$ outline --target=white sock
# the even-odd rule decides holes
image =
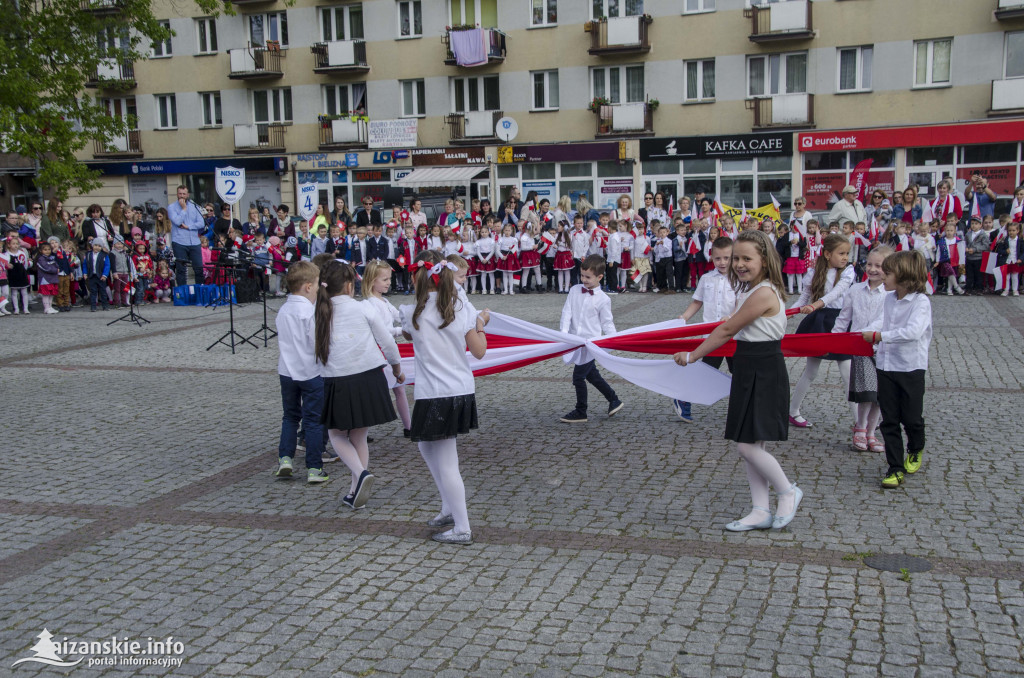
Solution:
[[[52,306],[52,296],[42,295],[42,303],[44,312],[49,311]]]
[[[426,460],[430,456],[435,466],[430,470],[435,477],[435,481],[442,496],[442,502],[447,502],[454,520],[454,531],[460,533],[470,531],[464,483],[459,468],[456,438],[449,438],[441,441],[419,442],[419,449]]]
[[[792,392],[790,407],[790,415],[794,417],[800,416],[800,406],[810,387],[816,378],[821,362],[821,358],[807,358],[805,368]]]

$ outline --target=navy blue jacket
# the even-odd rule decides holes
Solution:
[[[92,268],[94,252],[90,251],[85,254],[82,259],[83,275],[87,278],[94,277],[105,277],[109,278],[110,274],[110,263],[109,258],[106,252],[100,252],[95,272]]]

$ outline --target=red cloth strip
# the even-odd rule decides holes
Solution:
[[[782,340],[782,352],[785,357],[817,357],[830,353],[849,355],[872,356],[873,346],[864,340],[860,333],[817,333],[785,335]],[[693,351],[702,343],[704,339],[687,339],[652,341],[645,338],[622,337],[623,342],[615,344],[614,349],[642,353],[666,354]],[[731,340],[708,355],[728,357],[734,355],[736,342]]]
[[[715,322],[662,330],[657,330],[629,335],[593,340],[595,344],[606,349],[630,350],[624,347],[631,344],[639,337],[651,340],[677,339],[681,338],[706,335],[725,321]],[[797,308],[786,310],[787,317],[795,315],[801,311]]]
[[[514,346],[522,346],[552,343],[542,340],[536,340],[519,338],[493,334],[487,334],[488,349],[493,349]],[[406,358],[414,356],[413,345],[410,341],[405,343],[397,343],[401,357]]]
[[[539,362],[554,358],[577,349],[572,348],[561,351],[521,360],[489,367],[473,371],[474,377],[480,377],[499,373],[523,367]]]

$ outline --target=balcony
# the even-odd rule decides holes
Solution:
[[[506,37],[504,33],[496,29],[471,28],[467,29],[457,28],[449,28],[441,38],[446,50],[445,64],[466,67],[472,67],[504,62],[506,54]]]
[[[1024,17],[1024,0],[998,0],[997,7],[995,11],[995,16],[997,20],[1003,20],[1014,19]]]
[[[747,100],[747,108],[754,111],[753,129],[773,128],[805,128],[814,126],[813,105],[813,95],[806,93],[783,94]]]
[[[366,59],[366,46],[364,40],[341,40],[343,41],[320,42],[311,46],[311,51],[315,58],[314,72],[320,74],[365,73],[371,70]]]
[[[129,130],[124,136],[120,136],[115,138],[110,142],[106,144],[99,140],[95,140],[93,154],[95,158],[131,158],[143,156],[140,140],[140,132],[137,130]]]
[[[752,32],[749,37],[752,42],[759,43],[782,41],[794,41],[810,39],[814,34],[812,26],[811,1],[807,0],[787,0],[755,6],[744,10],[744,16],[752,19]]]
[[[650,102],[639,102],[635,103],[611,104],[597,104],[593,109],[598,115],[596,138],[619,137],[640,137],[653,136],[653,112],[658,104]]]
[[[285,128],[284,124],[268,123],[259,123],[244,125],[234,125],[235,153],[283,152],[285,148],[284,138]]]
[[[283,76],[281,65],[281,53],[279,49],[259,48],[239,48],[228,51],[230,63],[229,79],[266,79],[279,78]]]
[[[96,16],[109,16],[118,14],[122,9],[120,0],[82,0],[80,6],[83,11],[87,11]]]
[[[449,126],[451,144],[488,142],[497,140],[495,129],[498,121],[503,115],[502,111],[479,111],[477,112],[455,113],[446,116],[446,121]]]
[[[996,80],[992,81],[991,103],[989,115],[995,116],[1020,113],[1024,108],[1024,78],[1012,78],[1014,79]]]
[[[112,90],[126,90],[135,88],[137,84],[134,73],[134,63],[130,60],[105,59],[98,64],[97,69],[85,83],[85,87]]]
[[[360,148],[366,148],[368,143],[368,121],[364,119],[353,119],[349,117],[327,116],[318,116],[320,125],[319,150],[336,150]]]
[[[649,40],[649,26],[653,20],[649,15],[637,16],[602,18],[586,23],[583,30],[591,32],[591,46],[588,51],[591,55],[606,55],[647,53],[652,49]]]

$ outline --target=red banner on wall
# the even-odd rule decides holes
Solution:
[[[866,179],[867,195],[870,196],[872,192],[878,190],[884,192],[889,199],[892,200],[892,194],[894,190],[895,174],[895,170],[881,170],[879,171],[872,171],[867,174]]]
[[[801,153],[858,149],[876,149],[1005,143],[1015,143],[1024,138],[1024,120],[1003,121],[942,125],[931,125],[877,129],[841,130],[802,133],[798,135],[798,148]]]
[[[816,173],[803,175],[803,189],[802,194],[807,202],[806,209],[812,211],[828,211],[841,197],[841,192],[846,184],[846,172],[836,173]]]

